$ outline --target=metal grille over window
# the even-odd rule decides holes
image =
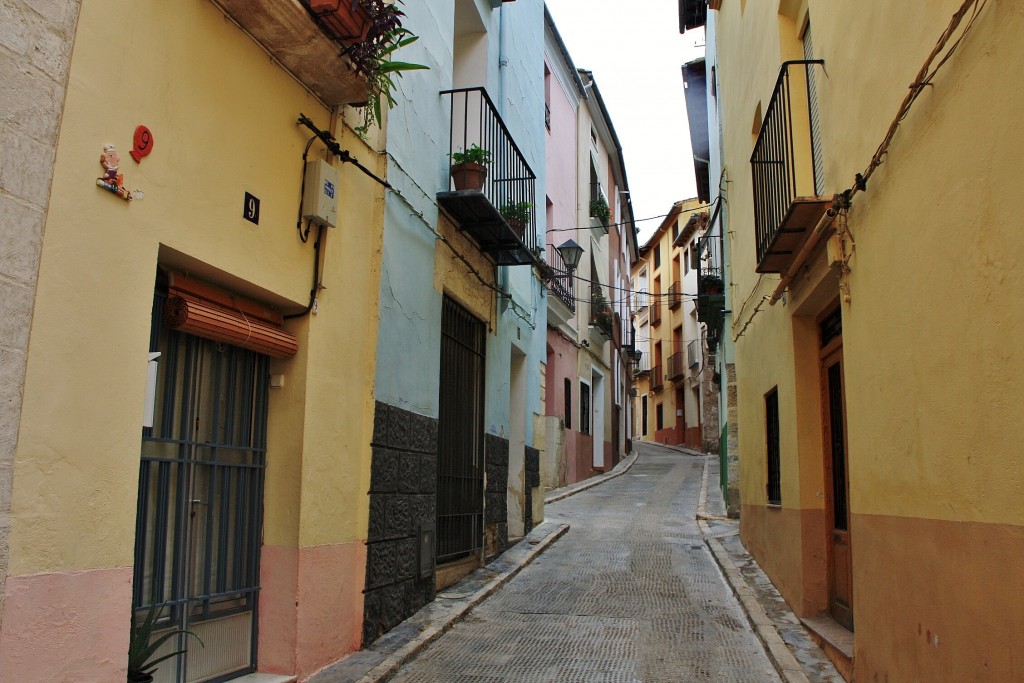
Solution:
[[[778,394],[777,390],[772,390],[765,398],[766,435],[767,455],[767,492],[768,504],[781,505],[781,471]]]
[[[846,470],[843,405],[841,363],[837,362],[827,369],[828,377],[828,394],[829,424],[831,440],[834,528],[848,531]]]
[[[590,388],[588,385],[581,383],[580,388],[580,432],[586,434],[590,434]]]

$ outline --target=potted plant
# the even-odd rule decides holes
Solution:
[[[595,199],[591,200],[590,205],[590,216],[600,221],[603,225],[607,225],[611,215],[610,209],[606,201],[603,196],[599,194]]]
[[[450,154],[451,162],[450,173],[456,190],[481,190],[487,175],[487,167],[491,161],[491,152],[474,144],[465,150]]]
[[[363,106],[363,123],[354,130],[363,139],[372,124],[382,125],[382,99],[389,108],[397,104],[392,94],[395,87],[394,76],[402,77],[404,71],[428,69],[425,65],[391,60],[393,51],[417,41],[418,37],[402,26],[402,18],[406,15],[398,9],[399,0],[392,4],[379,0],[341,0],[340,5],[354,8],[357,4],[361,12],[369,18],[369,26],[362,33],[363,39],[346,43],[341,35],[336,38],[346,46],[342,52],[350,59],[357,74],[365,78],[368,85],[368,99]]]
[[[530,222],[531,214],[532,204],[528,202],[522,201],[502,204],[499,211],[508,224],[512,227],[521,240],[524,237],[526,225]]]
[[[310,11],[332,30],[342,43],[349,45],[366,40],[372,24],[371,18],[365,4],[362,0],[307,0]]]
[[[127,679],[128,683],[149,683],[153,681],[153,672],[158,668],[156,664],[185,652],[183,649],[153,659],[154,655],[165,642],[174,637],[183,634],[194,637],[204,647],[202,640],[194,633],[180,629],[176,629],[162,635],[151,643],[152,635],[162,605],[152,605],[141,624],[137,624],[134,615],[132,619],[128,660]]]
[[[724,290],[723,282],[721,278],[715,275],[709,274],[704,274],[700,280],[700,293],[712,295],[715,294],[722,294]]]

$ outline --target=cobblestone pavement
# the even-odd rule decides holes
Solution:
[[[695,516],[704,459],[639,443],[640,458],[627,474],[546,507],[547,520],[570,522],[571,530],[505,586],[403,668],[390,680],[405,682],[456,683],[537,682],[610,683],[704,681],[779,681],[777,674],[704,544]]]

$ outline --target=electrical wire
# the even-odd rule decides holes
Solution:
[[[855,174],[854,185],[836,196],[834,204],[836,209],[849,208],[852,198],[859,192],[866,191],[867,182],[878,167],[884,163],[892,141],[901,122],[906,118],[910,109],[926,86],[930,86],[938,71],[949,59],[972,28],[977,17],[987,3],[987,0],[964,0],[960,8],[956,11],[931,52],[918,72],[885,135],[868,165],[863,172]],[[973,6],[973,11],[961,34],[933,69],[931,64],[943,50],[964,18]]]
[[[627,226],[639,222],[662,219],[672,214],[671,212],[646,218],[633,219],[630,221],[623,221],[603,224],[603,227],[616,227]],[[546,233],[596,229],[595,226],[581,226],[561,228],[547,228]],[[713,206],[714,203],[708,205],[704,205],[688,209],[683,209],[679,211],[680,214],[706,210]]]
[[[303,231],[303,206],[306,182],[306,167],[309,151],[314,141],[319,137],[315,135],[310,138],[305,147],[302,157],[302,171],[300,187],[300,198],[297,222],[296,226],[301,243],[307,243],[310,230],[310,226],[308,221]]]
[[[303,317],[310,313],[316,302],[317,295],[320,285],[320,262],[321,244],[324,234],[325,225],[319,225],[316,239],[314,243],[314,270],[313,283],[310,294],[310,298],[308,306],[301,312],[296,314],[285,315],[283,319],[291,319]]]

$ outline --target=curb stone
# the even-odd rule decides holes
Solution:
[[[558,501],[593,487],[624,474],[631,468],[638,458],[638,451],[634,448],[633,452],[623,460],[618,463],[611,471],[560,489],[553,489],[545,495],[545,505]]]
[[[705,460],[697,513],[698,523],[705,541],[711,551],[727,583],[743,609],[755,633],[764,646],[767,653],[782,680],[788,683],[809,683],[809,679],[796,658],[786,645],[778,631],[757,599],[755,594],[733,563],[726,550],[713,535],[706,519],[718,519],[706,516],[706,509],[708,474],[707,460]]]

